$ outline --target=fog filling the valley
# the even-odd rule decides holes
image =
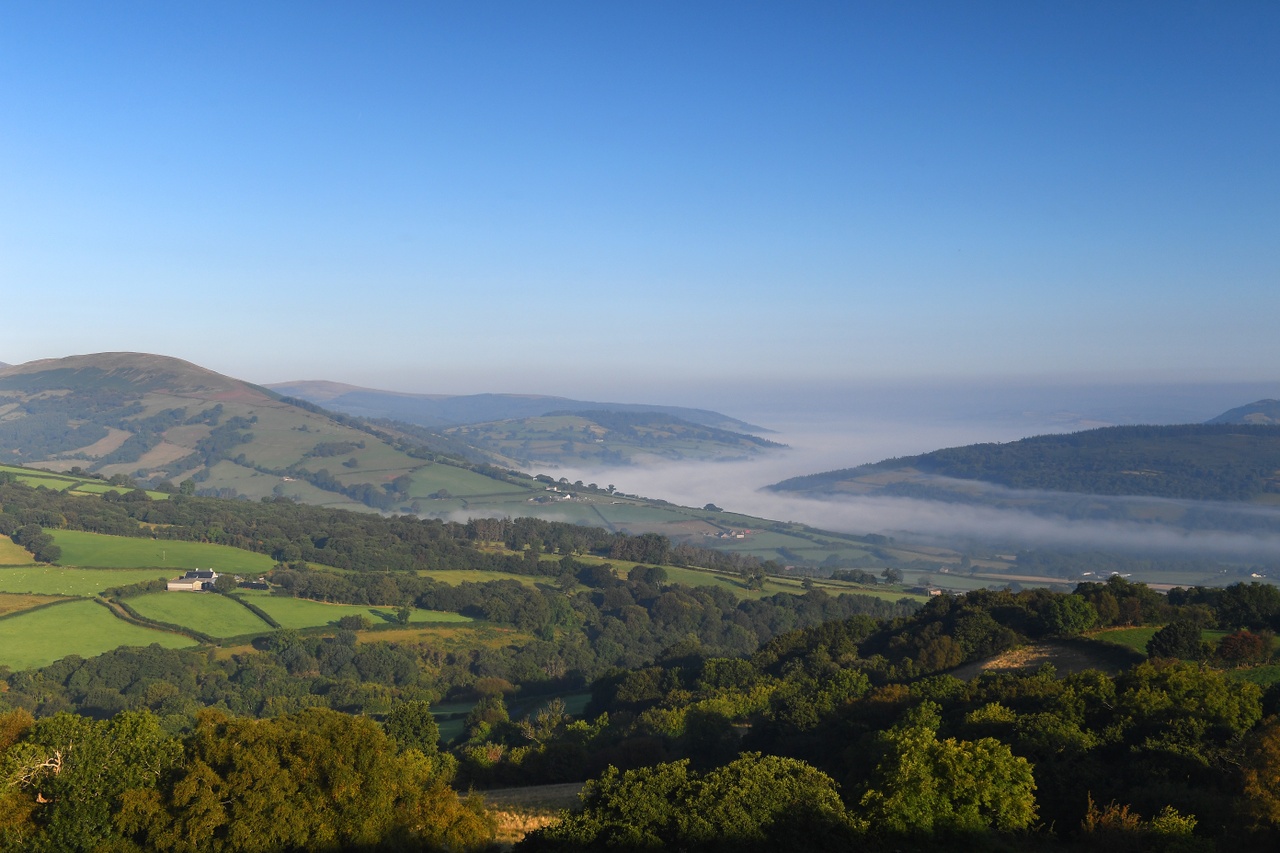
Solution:
[[[1124,423],[1196,423],[1275,391],[1274,386],[1180,386],[1171,390],[1149,389],[1031,389],[1006,392],[947,389],[924,395],[883,391],[800,408],[744,411],[721,406],[720,411],[775,431],[767,436],[791,448],[752,459],[728,462],[671,462],[651,460],[642,465],[533,468],[571,481],[616,485],[620,491],[696,507],[712,503],[726,510],[856,534],[879,533],[925,540],[971,539],[1007,547],[1041,546],[1266,560],[1280,558],[1280,510],[1233,504],[1177,501],[1178,507],[1208,510],[1225,522],[1220,530],[1201,524],[1195,531],[1158,523],[1072,518],[1055,510],[1054,498],[1062,498],[1064,507],[1080,498],[1037,493],[1037,511],[894,497],[847,497],[819,500],[766,490],[762,487],[788,478],[978,442],[1005,442],[1033,435]],[[1154,500],[1092,497],[1098,503]]]

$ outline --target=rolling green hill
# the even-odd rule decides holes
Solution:
[[[802,527],[622,495],[609,486],[539,479],[509,469],[460,459],[452,450],[473,446],[456,436],[442,436],[424,428],[373,425],[173,358],[135,353],[96,354],[40,361],[0,370],[0,462],[21,465],[8,475],[23,481],[77,494],[122,494],[139,484],[156,500],[175,490],[220,498],[285,499],[326,507],[440,518],[543,517],[634,533],[659,533],[678,541],[723,548],[785,562],[843,560],[866,555],[853,537],[818,535]],[[628,453],[741,456],[773,445],[762,439],[638,408],[631,412],[595,411],[590,419],[574,414],[517,427],[527,431],[519,438],[506,438],[515,427],[489,425],[494,430],[484,440],[502,448],[542,436],[566,458],[583,459],[582,452],[610,451],[610,441],[594,441],[604,431]],[[511,397],[537,409],[576,403],[558,398]],[[691,416],[750,427],[712,413],[680,409]],[[476,450],[479,457],[517,463],[496,451]],[[557,432],[571,423],[578,432],[572,441]],[[468,411],[494,411],[471,397]],[[766,543],[758,534],[763,528],[775,533]]]
[[[385,433],[310,405],[284,399],[274,392],[170,357],[135,353],[108,353],[34,362],[0,370],[0,461],[30,465],[75,476],[80,491],[139,483],[160,486],[185,482],[187,490],[215,496],[258,498],[280,496],[327,506],[409,512],[415,501],[444,489],[461,495],[532,490],[531,483],[430,452],[416,442]]]

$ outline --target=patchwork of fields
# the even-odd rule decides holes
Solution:
[[[91,657],[121,646],[144,646],[157,643],[169,649],[196,645],[195,641],[184,635],[138,626],[117,618],[105,607],[91,600],[73,599],[64,603],[0,618],[0,664],[18,670],[45,666],[69,655]]]
[[[0,665],[16,670],[46,665],[70,654],[88,657],[122,646],[158,643],[167,647],[193,646],[197,640],[178,632],[133,624],[91,599],[109,589],[175,577],[187,569],[206,568],[255,576],[271,569],[275,563],[267,556],[216,544],[120,537],[64,530],[50,530],[63,552],[63,566],[33,564],[30,553],[0,535]],[[176,626],[217,638],[236,638],[271,632],[275,628],[240,601],[220,595],[163,591],[126,599],[127,606],[145,620]],[[286,629],[334,627],[344,615],[366,616],[375,628],[397,626],[397,608],[331,604],[271,595],[267,591],[242,590],[240,594]],[[395,633],[433,633],[445,628],[472,632],[471,619],[460,614],[413,609],[407,626],[394,628]],[[380,639],[385,631],[372,631],[369,638]],[[471,580],[494,580],[473,576]]]
[[[156,641],[168,647],[193,646],[197,640],[180,632],[130,623],[99,602],[89,600],[109,589],[176,577],[188,569],[203,568],[255,577],[270,570],[275,563],[268,556],[216,544],[113,536],[66,530],[48,530],[63,553],[61,566],[33,564],[30,553],[0,536],[0,665],[18,669],[45,665],[69,654],[92,656],[123,645],[146,645]],[[408,625],[398,625],[397,608],[334,604],[272,595],[264,590],[241,590],[239,596],[288,630],[333,628],[343,616],[356,615],[367,618],[376,630],[360,633],[363,642],[425,640],[449,646],[509,642],[506,632],[455,613],[412,609]],[[213,594],[158,592],[126,599],[127,606],[143,619],[221,639],[242,638],[275,630],[269,622],[237,600]],[[749,590],[736,574],[668,567],[669,580],[693,586],[714,585],[730,591],[739,599],[805,591],[799,578],[769,577],[763,590]],[[495,572],[441,571],[422,574],[450,584],[511,579],[530,585],[551,583],[551,578]],[[817,585],[833,593],[854,592],[898,600],[902,592],[868,589],[840,582],[819,581]],[[636,519],[649,511],[642,506],[613,511],[617,518],[630,511]],[[618,574],[625,574],[635,563],[611,561]],[[595,513],[599,507],[579,502],[574,509]],[[586,562],[607,562],[603,559],[587,557]]]

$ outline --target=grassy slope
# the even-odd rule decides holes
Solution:
[[[77,600],[0,620],[0,664],[19,670],[43,666],[72,654],[89,658],[123,645],[142,646],[158,643],[167,648],[194,646],[194,641],[183,635],[145,628],[124,622],[114,616],[104,607],[91,601]]]
[[[14,474],[18,481],[34,487],[42,486],[60,491],[68,491],[73,494],[100,495],[112,491],[123,492],[129,490],[124,487],[110,485],[103,481],[92,479],[87,479],[18,466],[0,465],[0,472]],[[163,492],[147,491],[148,496],[156,500],[168,499],[169,495]]]
[[[247,608],[232,599],[212,593],[172,592],[160,592],[128,599],[129,606],[148,619],[192,628],[214,637],[231,637],[273,630],[268,624]]]
[[[266,591],[244,590],[240,594],[267,613],[283,627],[293,629],[336,625],[339,619],[348,615],[361,615],[369,617],[375,624],[388,624],[395,621],[396,608],[335,604],[272,595]],[[473,620],[459,614],[436,611],[412,609],[410,616],[410,624],[440,623],[467,623]]]
[[[22,612],[40,606],[62,601],[61,596],[0,593],[0,617]]]
[[[171,576],[162,570],[154,569],[82,569],[51,566],[0,567],[0,591],[12,593],[27,593],[47,595],[93,596],[109,588],[160,579]]]
[[[68,566],[111,568],[155,567],[174,576],[187,569],[211,568],[216,571],[261,574],[273,568],[276,562],[268,556],[218,544],[114,536],[67,530],[50,530],[55,542],[62,550],[61,564]]]
[[[8,537],[0,536],[0,566],[9,566],[30,565],[35,563],[31,553],[14,543]]]

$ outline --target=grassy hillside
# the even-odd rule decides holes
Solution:
[[[653,458],[672,460],[720,460],[746,457],[782,447],[782,445],[751,435],[696,423],[661,412],[622,412],[586,410],[552,412],[542,416],[466,425],[446,429],[445,433],[492,452],[527,463],[576,464],[591,462],[622,464]]]
[[[89,600],[71,600],[64,603],[0,619],[0,664],[17,671],[46,665],[70,655],[91,657],[121,646],[144,646],[156,643],[166,648],[181,648],[195,645],[195,641],[185,635],[143,627],[125,622],[113,615],[106,607]]]
[[[219,544],[115,536],[68,530],[55,530],[50,532],[62,552],[61,565],[102,568],[126,568],[155,567],[173,576],[188,569],[211,568],[217,571],[257,575],[269,571],[276,563],[269,556]]]
[[[168,357],[130,353],[112,353],[44,361],[0,369],[0,453],[5,460],[70,474],[68,481],[25,473],[55,488],[97,492],[129,489],[135,482],[152,485],[185,483],[195,493],[256,499],[280,496],[324,505],[410,512],[414,494],[401,486],[433,460],[442,472],[451,462],[353,421],[333,416],[313,406],[291,402],[265,389]],[[512,483],[454,466],[458,475],[417,478],[419,484],[434,482],[459,494],[479,494],[513,488]]]

